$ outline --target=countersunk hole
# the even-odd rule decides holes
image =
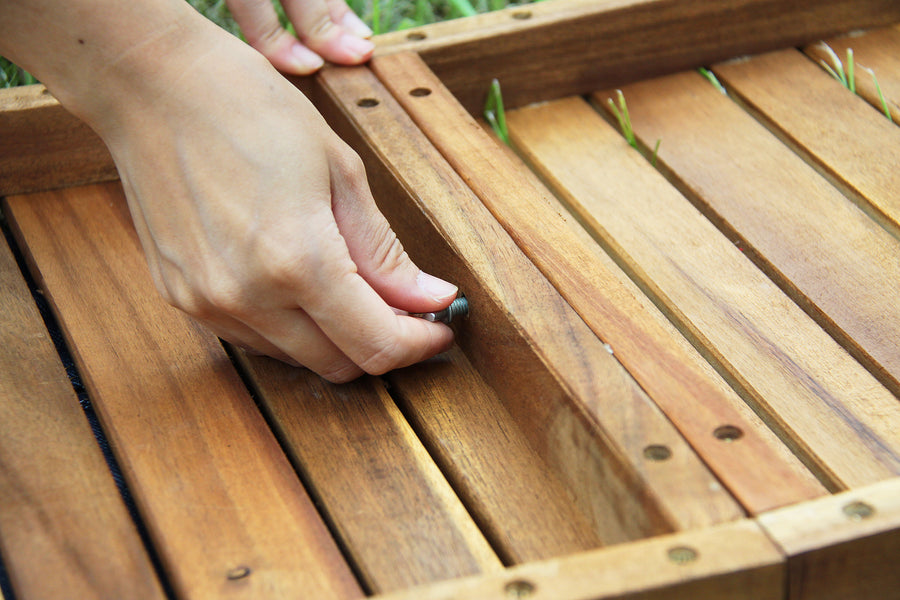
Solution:
[[[669,560],[674,563],[681,565],[682,564],[687,564],[696,561],[700,554],[693,548],[685,546],[676,547],[670,548],[667,553]]]
[[[369,108],[377,106],[380,102],[374,98],[362,98],[357,101],[357,106],[364,108]]]
[[[407,34],[407,40],[412,41],[421,41],[427,38],[426,34],[422,32],[415,31]]]
[[[226,576],[228,580],[237,580],[242,579],[250,575],[252,571],[249,567],[245,566],[239,566],[231,569],[227,572]]]
[[[523,10],[521,11],[516,11],[511,14],[512,18],[519,20],[526,20],[532,18],[532,11]]]
[[[526,598],[532,596],[536,590],[536,586],[530,582],[525,580],[515,580],[505,584],[504,591],[507,596],[511,598]]]
[[[423,87],[419,87],[413,89],[409,92],[411,96],[418,97],[423,97],[427,96],[431,94],[431,89]]]
[[[738,427],[730,425],[723,425],[714,430],[713,434],[717,439],[728,443],[733,442],[739,439],[743,436],[743,431]]]
[[[664,445],[649,445],[643,450],[644,457],[653,461],[663,461],[669,459],[671,456],[671,451],[669,447]]]
[[[849,519],[857,521],[871,517],[875,512],[874,507],[864,502],[856,501],[848,504],[843,507],[842,511]]]

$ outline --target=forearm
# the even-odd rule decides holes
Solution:
[[[211,50],[211,41],[224,33],[197,13],[183,0],[146,0],[126,2],[118,0],[0,0],[0,53],[35,75],[71,111],[101,130],[116,111],[140,98],[150,102],[196,59]]]

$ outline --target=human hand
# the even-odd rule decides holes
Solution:
[[[297,75],[307,75],[323,66],[323,58],[338,64],[358,64],[370,59],[375,46],[367,39],[373,33],[348,7],[344,0],[281,0],[281,4],[299,36],[300,41],[282,27],[270,0],[227,0],[226,4],[240,27],[249,44],[265,56],[275,67],[284,72]]]
[[[395,311],[428,312],[445,308],[457,294],[455,286],[422,273],[409,259],[373,202],[360,159],[330,130],[310,102],[256,53],[234,38],[225,34],[181,72],[179,81],[162,86],[150,81],[94,124],[113,153],[155,284],[165,299],[209,326],[218,336],[246,348],[310,368],[333,382],[348,381],[365,372],[378,373],[423,360],[449,347],[453,332],[444,325],[406,316]]]

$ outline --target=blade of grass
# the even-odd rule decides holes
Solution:
[[[493,79],[489,89],[484,111],[485,118],[491,126],[496,135],[507,145],[510,145],[508,130],[505,117],[505,113],[499,80]]]
[[[448,0],[450,5],[464,17],[477,15],[477,12],[469,0]]]
[[[893,119],[889,107],[873,69],[861,66],[860,64],[860,68],[861,68],[868,72],[871,76],[883,111],[887,119],[893,123]]]

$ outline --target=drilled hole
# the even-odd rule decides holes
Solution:
[[[532,15],[531,11],[527,11],[523,10],[524,11],[516,11],[511,14],[512,18],[519,20],[524,20],[531,19]]]
[[[246,566],[239,566],[229,570],[226,575],[228,580],[236,580],[244,578],[251,574],[251,569]]]
[[[426,39],[426,34],[421,32],[415,31],[417,32],[412,32],[408,33],[406,37],[410,41],[420,41]]]
[[[724,425],[715,429],[713,433],[716,438],[724,442],[733,442],[739,439],[744,435],[741,429],[735,426],[729,425]]]
[[[418,87],[410,91],[410,95],[416,97],[423,97],[427,96],[431,94],[431,89],[423,87]]]
[[[695,549],[685,546],[681,546],[679,547],[674,547],[668,550],[667,554],[670,561],[677,564],[687,564],[696,561],[699,555]]]
[[[380,102],[374,98],[362,98],[357,101],[357,106],[365,108],[369,108],[377,106]]]
[[[856,501],[848,504],[843,507],[842,511],[849,519],[859,521],[871,517],[875,512],[874,507],[864,502]]]
[[[643,450],[644,457],[653,461],[663,461],[669,459],[671,456],[671,452],[670,448],[664,445],[649,445]]]
[[[505,584],[504,591],[507,597],[512,598],[526,598],[532,596],[535,592],[536,586],[530,582],[525,580],[515,580]]]

